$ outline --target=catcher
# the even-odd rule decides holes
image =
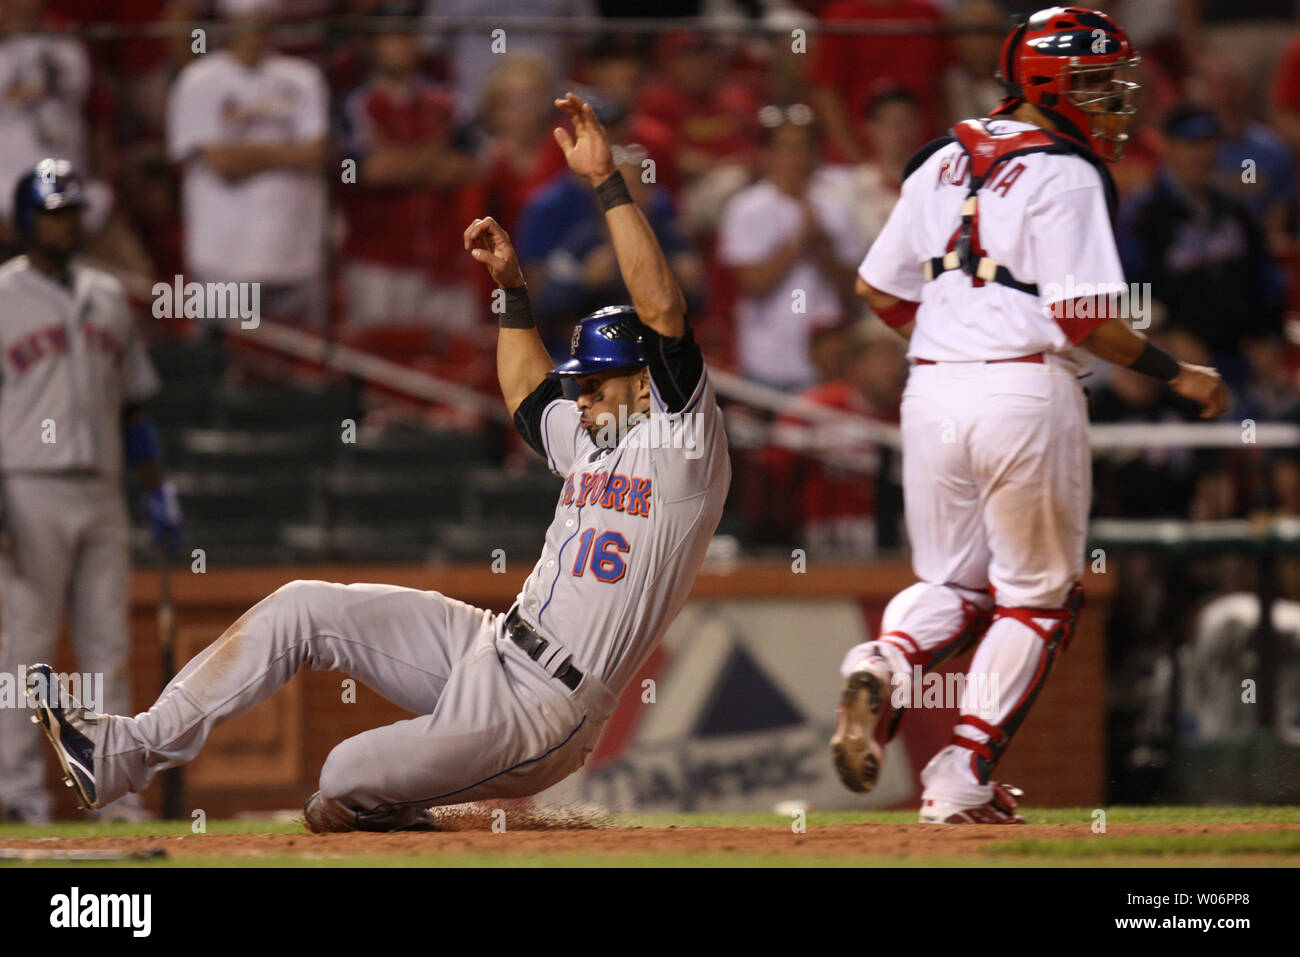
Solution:
[[[1082,350],[1159,379],[1214,418],[1226,410],[1226,389],[1214,369],[1181,363],[1129,327],[1117,309],[1126,299],[1111,292],[1126,289],[1112,227],[1114,188],[1104,162],[1121,158],[1133,114],[1137,60],[1126,34],[1105,14],[1076,7],[1053,7],[1035,13],[1012,31],[1002,47],[1000,75],[1008,95],[992,117],[964,121],[911,159],[898,203],[860,268],[857,289],[881,319],[908,340],[911,367],[901,406],[905,515],[918,582],[894,597],[883,614],[881,638],[850,649],[844,661],[839,723],[830,744],[833,762],[846,787],[864,793],[877,784],[887,742],[902,712],[889,707],[895,677],[931,668],[977,641],[952,737],[923,770],[920,820],[925,823],[1020,823],[1016,789],[990,779],[1074,629],[1080,607],[1091,468],[1085,398],[1077,379]],[[977,691],[994,687],[1001,692],[988,700]]]

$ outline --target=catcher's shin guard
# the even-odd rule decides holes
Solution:
[[[895,598],[896,602],[915,590],[922,594],[915,604],[905,607],[895,620],[891,620],[895,602],[890,603],[882,620],[883,632],[877,641],[881,645],[889,646],[900,654],[910,668],[920,666],[925,673],[945,661],[961,655],[984,635],[992,621],[992,610],[960,594],[956,588],[918,583]],[[924,589],[942,589],[949,602],[954,596],[959,603],[959,612],[954,608],[941,636],[923,636],[916,626],[930,626],[921,605],[925,600]],[[893,708],[885,720],[882,741],[887,742],[895,738],[906,708]],[[914,612],[920,613],[920,622]]]
[[[971,767],[980,784],[987,783],[1015,733],[1023,722],[1045,682],[1058,652],[1066,649],[1073,634],[1084,602],[1084,591],[1081,583],[1074,583],[1063,607],[1055,609],[995,606],[992,619],[1012,618],[1029,628],[1044,641],[1035,672],[1027,687],[999,723],[994,725],[974,714],[962,713],[957,725],[965,725],[984,734],[988,740],[980,741],[955,733],[948,744],[972,750]],[[1055,625],[1049,628],[1042,626],[1036,619],[1055,620]]]

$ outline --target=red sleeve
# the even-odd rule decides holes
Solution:
[[[1109,319],[1108,297],[1104,296],[1079,297],[1070,303],[1063,301],[1054,304],[1053,317],[1072,344],[1077,346],[1095,330]]]
[[[914,319],[919,303],[907,300],[901,300],[891,306],[875,310],[876,314],[884,323],[892,328],[900,328],[906,325]]]

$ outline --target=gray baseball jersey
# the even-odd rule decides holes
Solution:
[[[413,808],[538,793],[582,766],[618,698],[686,599],[720,517],[732,475],[722,417],[692,334],[665,340],[647,329],[646,344],[652,391],[652,414],[632,423],[621,439],[603,448],[580,428],[576,403],[563,398],[558,382],[546,380],[521,405],[514,420],[521,433],[564,481],[541,557],[520,592],[515,610],[549,642],[534,660],[507,634],[507,616],[469,606],[439,593],[372,584],[289,583],[251,609],[181,671],[147,713],[101,716],[95,744],[96,783],[102,801],[144,788],[158,771],[193,759],[215,726],[245,711],[289,681],[302,665],[347,672],[418,717],[358,734],[333,748],[320,774],[320,793],[364,827],[385,828],[409,823]],[[562,680],[567,664],[584,673],[575,687]]]
[[[651,384],[651,414],[630,425],[617,447],[603,447],[581,427],[575,401],[552,397],[530,423],[520,422],[521,430],[565,484],[540,558],[519,595],[520,616],[616,691],[627,685],[685,602],[721,514],[730,483],[731,471],[722,414],[691,334],[672,343],[646,330]],[[558,391],[558,386],[544,386],[533,396],[533,406]]]
[[[0,472],[92,470],[108,477],[122,474],[122,407],[151,397],[158,389],[158,379],[131,315],[120,283],[107,272],[73,262],[71,289],[35,269],[24,255],[0,265],[0,420]]]
[[[0,265],[0,484],[8,549],[0,552],[0,669],[20,681],[20,667],[51,658],[60,624],[66,612],[80,671],[103,676],[104,700],[94,704],[103,710],[126,710],[130,699],[126,671],[128,653],[129,529],[121,482],[123,462],[122,407],[147,399],[159,383],[117,280],[103,271],[74,262],[68,287],[35,269],[24,255]],[[22,709],[0,708],[0,806],[35,821],[47,815],[51,799],[45,792],[39,733]]]

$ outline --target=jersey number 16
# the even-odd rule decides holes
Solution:
[[[579,541],[579,550],[572,569],[574,575],[580,577],[584,574],[589,558],[591,571],[597,580],[604,583],[618,582],[625,574],[626,564],[622,556],[630,550],[630,545],[621,533],[608,531],[598,535],[593,527],[582,532]]]

